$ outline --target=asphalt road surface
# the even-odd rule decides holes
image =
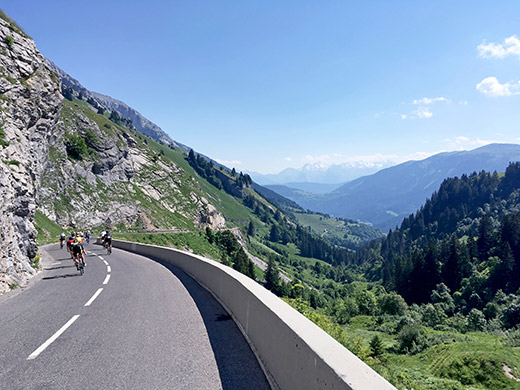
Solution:
[[[218,302],[192,279],[180,270],[166,266],[144,257],[116,249],[109,256],[100,245],[87,245],[87,265],[84,276],[80,276],[67,252],[56,244],[45,247],[48,255],[44,263],[44,272],[23,291],[8,294],[0,299],[0,389],[191,389],[269,389],[268,383],[254,355],[236,325]]]

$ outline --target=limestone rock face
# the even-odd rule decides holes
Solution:
[[[23,285],[35,271],[32,266],[38,250],[36,243],[37,232],[34,223],[36,210],[64,228],[79,229],[89,228],[110,222],[112,226],[122,224],[149,229],[184,229],[196,226],[209,226],[216,228],[225,226],[225,218],[206,198],[198,182],[180,166],[177,160],[165,156],[165,148],[175,148],[175,143],[170,139],[162,139],[160,128],[155,135],[164,143],[150,147],[148,139],[131,124],[128,117],[111,120],[101,112],[99,104],[102,98],[85,89],[75,80],[75,90],[82,92],[64,99],[61,80],[66,80],[54,71],[59,69],[38,52],[33,41],[20,30],[7,21],[0,19],[0,278],[0,294],[14,284]],[[122,111],[124,103],[105,97],[103,106]],[[124,112],[130,116],[139,114],[134,112]]]
[[[57,125],[63,98],[61,94],[59,77],[48,69],[44,62],[44,58],[37,50],[33,41],[11,27],[9,23],[0,18],[0,200],[0,292],[6,290],[13,283],[22,285],[28,276],[34,273],[31,263],[37,253],[36,238],[37,233],[33,224],[38,187],[47,158],[49,141],[57,135]]]

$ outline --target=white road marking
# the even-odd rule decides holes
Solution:
[[[104,262],[107,267],[109,264],[106,260],[105,260],[102,261]]]
[[[52,263],[51,266],[60,265],[61,265],[61,262],[54,262],[56,263]]]
[[[108,274],[105,279],[103,283],[103,285],[109,284],[108,283],[109,281],[111,276],[112,275]]]
[[[86,307],[91,305],[92,303],[99,295],[103,290],[103,288],[99,288],[90,299],[84,306]]]
[[[98,256],[101,260],[105,261],[103,257],[102,256]]]
[[[27,360],[32,360],[34,359],[40,354],[51,344],[68,328],[78,319],[80,315],[74,315],[69,321],[52,336],[32,353],[27,357]]]
[[[111,268],[110,265],[107,265],[107,272],[110,273],[111,272]]]

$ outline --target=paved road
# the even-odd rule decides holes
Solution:
[[[211,295],[180,270],[167,267],[147,258],[115,249],[110,256],[99,246],[91,244],[86,248],[88,252],[86,274],[80,277],[66,252],[56,244],[47,247],[48,256],[40,279],[24,291],[0,301],[0,389],[242,389],[269,389],[267,381],[247,343],[230,317]]]

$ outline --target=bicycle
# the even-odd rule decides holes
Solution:
[[[107,243],[106,249],[107,247],[107,253],[109,256],[112,252],[112,246],[108,244]]]
[[[77,265],[77,270],[79,271],[81,276],[84,274],[85,265],[84,260],[82,255],[81,257],[81,253],[74,255],[77,262],[76,267]]]

